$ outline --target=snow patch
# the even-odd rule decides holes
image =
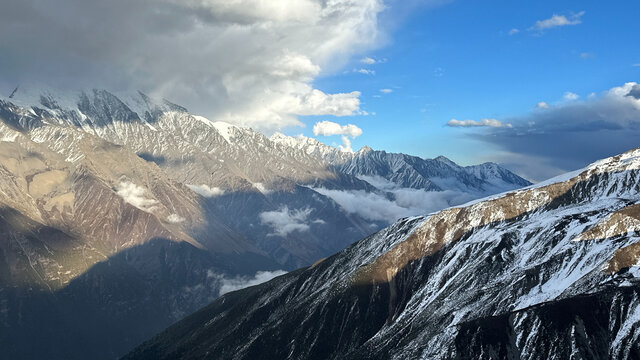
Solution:
[[[185,221],[186,220],[185,218],[178,215],[179,214],[172,213],[174,214],[169,215],[167,219],[168,222],[173,223],[180,223]]]

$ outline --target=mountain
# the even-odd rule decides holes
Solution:
[[[463,168],[444,158],[426,160],[406,155],[362,150],[357,153],[348,153],[307,138],[295,138],[277,134],[269,139],[257,131],[220,122],[213,122],[203,117],[190,114],[185,108],[165,100],[156,100],[140,92],[117,94],[98,89],[70,92],[41,88],[19,87],[10,98],[0,99],[0,116],[8,126],[22,132],[73,162],[87,155],[75,145],[80,137],[91,136],[127,149],[146,161],[156,164],[173,181],[200,195],[200,201],[217,210],[217,216],[233,231],[242,235],[258,249],[288,270],[308,265],[387,225],[400,217],[433,211],[484,196],[529,185],[527,181],[493,164],[479,165],[478,169]],[[394,210],[376,216],[358,204],[363,195],[381,206]],[[407,201],[407,189],[420,190],[410,198],[420,201]],[[485,166],[499,171],[484,171]],[[494,172],[503,176],[496,179]]]
[[[257,358],[290,359],[538,359],[561,358],[592,359],[634,359],[640,357],[640,148],[596,162],[584,169],[526,188],[497,195],[429,215],[402,219],[385,229],[312,266],[276,278],[266,283],[227,294],[138,347],[124,359],[250,359]]]
[[[20,87],[7,98],[0,98],[0,234],[0,345],[4,355],[14,359],[47,358],[55,359],[114,358],[125,353],[135,345],[229,291],[318,261],[404,216],[433,211],[499,191],[517,188],[529,183],[497,166],[495,171],[459,167],[453,163],[371,151],[372,157],[363,157],[364,149],[354,155],[318,143],[318,154],[284,139],[268,138],[255,130],[212,121],[189,113],[184,107],[137,92],[120,94],[98,89],[70,92],[41,88]],[[511,174],[504,183],[494,186],[496,173]],[[366,163],[366,174],[346,165]],[[444,182],[432,176],[440,173]]]

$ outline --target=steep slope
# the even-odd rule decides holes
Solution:
[[[404,219],[384,230],[311,267],[279,277],[268,283],[227,294],[139,347],[125,359],[264,358],[293,359],[461,359],[640,358],[640,245],[640,149],[597,162],[582,170],[531,187],[441,211],[428,216]]]

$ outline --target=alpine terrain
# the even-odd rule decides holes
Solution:
[[[596,162],[585,168],[524,189],[508,192],[422,216],[403,218],[387,228],[310,267],[291,272],[263,284],[228,293],[140,346],[124,358],[131,359],[469,359],[639,359],[640,352],[640,148]]]
[[[0,98],[0,342],[3,356],[13,359],[108,359],[121,356],[136,345],[227,292],[311,264],[338,251],[402,217],[431,212],[491,194],[527,186],[529,182],[492,163],[462,167],[445,158],[425,159],[364,148],[357,152],[344,152],[311,139],[276,134],[269,138],[251,129],[212,121],[189,113],[185,108],[165,100],[155,100],[142,93],[114,94],[103,89],[72,92],[18,87],[10,96]]]

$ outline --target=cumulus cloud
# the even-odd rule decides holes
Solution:
[[[224,194],[224,190],[218,187],[209,187],[208,185],[204,184],[200,185],[196,185],[188,184],[187,187],[188,187],[193,191],[201,195],[202,196],[210,198],[213,197],[219,196],[223,194]]]
[[[393,92],[393,90],[388,88],[384,88],[379,90],[381,93],[388,94]]]
[[[249,277],[241,276],[233,278],[222,278],[221,283],[221,287],[219,293],[220,296],[229,292],[260,284],[268,281],[278,276],[286,274],[288,272],[281,270],[277,270],[273,271],[258,271],[253,277]]]
[[[550,18],[542,20],[539,20],[529,29],[535,31],[541,31],[552,28],[557,27],[572,25],[577,25],[581,23],[581,19],[585,12],[586,11],[582,11],[578,13],[572,14],[568,17],[564,15],[559,15],[555,14]]]
[[[514,35],[520,32],[520,30],[516,28],[511,28],[513,29],[509,30],[508,34],[510,35]]]
[[[148,212],[154,211],[159,203],[157,200],[149,198],[145,196],[146,192],[145,188],[128,181],[122,181],[117,185],[116,193],[126,202],[136,207],[141,210]]]
[[[512,125],[508,123],[504,123],[498,120],[494,119],[490,119],[484,118],[479,121],[471,120],[463,120],[451,119],[445,124],[450,127],[497,127],[495,128],[502,127],[512,127]]]
[[[313,132],[316,136],[320,135],[324,136],[341,135],[345,135],[354,138],[359,136],[363,133],[361,129],[355,125],[351,124],[345,125],[341,125],[337,123],[329,121],[322,121],[316,123],[313,128]]]
[[[54,2],[26,0],[4,3],[0,15],[0,33],[3,55],[0,61],[0,88],[10,89],[21,83],[33,81],[46,82],[55,87],[106,87],[113,90],[139,89],[154,96],[168,98],[210,118],[266,130],[301,125],[297,115],[352,115],[360,112],[359,91],[330,94],[313,88],[313,79],[324,71],[333,71],[343,66],[353,56],[378,46],[383,35],[379,28],[378,17],[385,8],[382,0],[336,1],[308,0],[267,1],[255,0],[222,1],[218,0],[123,0],[101,1],[61,0]]]
[[[640,85],[631,82],[610,89],[598,95],[579,100],[564,102],[545,109],[536,109],[529,114],[508,119],[513,124],[513,128],[489,128],[485,133],[469,135],[485,141],[502,151],[502,163],[515,163],[527,159],[521,165],[528,168],[523,171],[515,170],[532,180],[537,181],[567,171],[578,169],[598,159],[614,155],[639,146],[640,132]]]
[[[353,149],[351,147],[351,141],[348,137],[355,138],[362,134],[362,130],[357,126],[352,124],[344,125],[328,121],[322,121],[316,123],[313,128],[313,132],[316,136],[320,135],[325,136],[341,135],[342,144],[337,147],[344,152],[353,152]]]
[[[540,109],[544,109],[549,108],[549,107],[548,103],[547,103],[543,101],[536,103],[536,108]]]
[[[267,236],[278,236],[285,237],[293,232],[299,232],[308,231],[310,227],[308,223],[309,221],[309,216],[312,212],[312,209],[308,208],[302,209],[296,209],[290,210],[286,205],[275,211],[267,211],[259,214],[260,222],[264,225],[271,227],[274,231]]]
[[[578,99],[579,99],[580,96],[579,95],[572,92],[565,92],[565,94],[563,96],[564,99],[568,101],[574,101]]]

